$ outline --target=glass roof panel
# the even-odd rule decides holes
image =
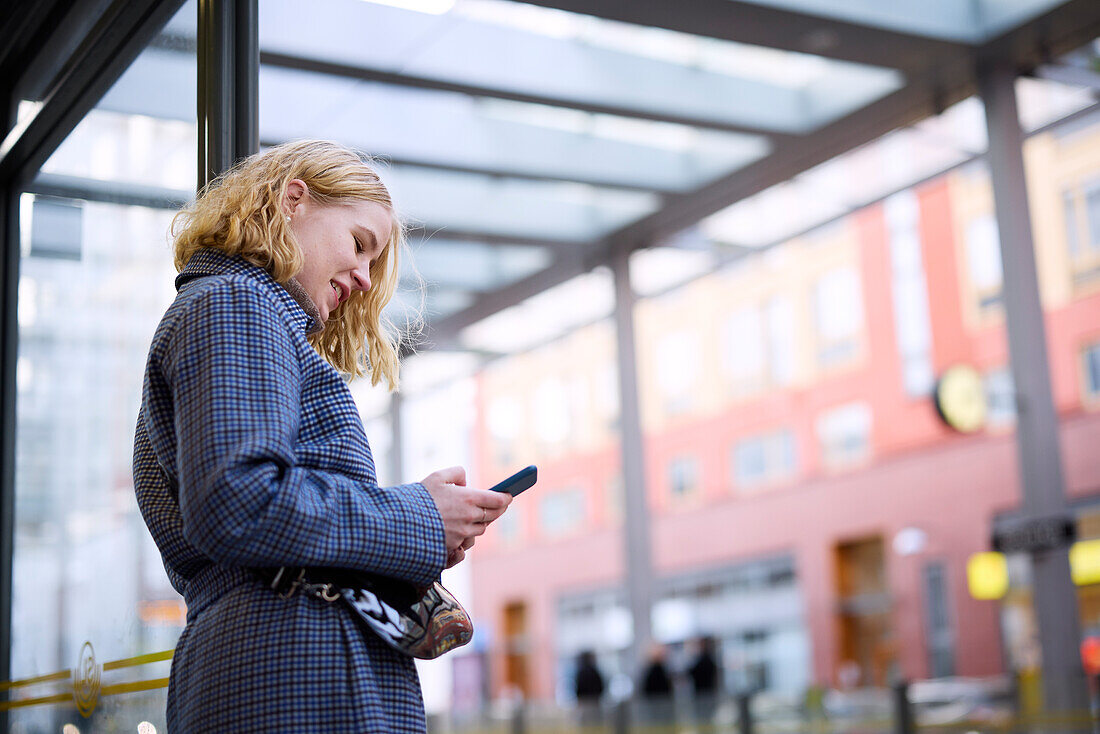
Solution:
[[[537,181],[435,170],[409,166],[394,166],[380,171],[397,205],[411,220],[436,236],[456,232],[519,238],[537,238],[570,242],[591,242],[620,227],[656,210],[660,198],[653,194],[610,189],[575,183]]]
[[[658,294],[676,287],[713,270],[717,263],[716,253],[712,251],[688,250],[675,247],[656,247],[636,251],[630,256],[629,264],[632,287],[636,294],[643,297]]]
[[[278,141],[306,136],[329,137],[397,161],[418,162],[487,172],[566,179],[675,192],[690,190],[769,154],[771,145],[761,136],[702,130],[687,126],[443,92],[400,87],[289,69],[261,67],[260,130],[262,141]],[[194,119],[194,63],[189,53],[156,48],[147,50],[102,100],[101,109],[168,119]]]
[[[949,108],[944,113],[890,133],[877,140],[802,173],[792,179],[740,201],[702,221],[700,226],[705,236],[715,242],[746,247],[762,247],[772,245],[985,153],[987,142],[983,107],[977,98],[971,97]],[[1040,80],[1021,78],[1016,81],[1022,127],[1028,132],[1096,104],[1091,91]]]
[[[194,55],[168,49],[148,48],[141,53],[136,63],[130,66],[101,100],[96,108],[127,114],[139,114],[163,119],[194,120],[197,95]]]
[[[666,29],[605,20],[585,15],[508,0],[450,0],[454,14],[501,26],[510,27],[536,34],[570,40],[583,44],[674,64],[697,68],[734,77],[751,78],[791,89],[801,89],[821,80],[837,67],[834,63],[818,56],[788,52],[677,32]]]
[[[768,154],[770,145],[760,136],[701,131],[688,127],[453,93],[399,87],[295,70],[265,67],[261,69],[261,138],[271,142],[309,135],[337,139],[379,155],[397,160],[486,171],[568,179],[670,191],[687,191]]]
[[[417,323],[443,318],[457,312],[471,305],[475,298],[474,294],[453,288],[433,287],[407,287],[403,283],[384,310],[384,314],[395,326],[399,331],[415,332]]]
[[[904,0],[788,0],[736,0],[741,2],[777,8],[904,33],[967,43],[981,43],[1011,27],[1020,24],[1065,1],[1060,0]]]
[[[436,236],[422,239],[410,245],[414,257],[403,260],[403,281],[413,283],[420,277],[427,287],[452,287],[470,291],[483,292],[494,290],[533,274],[549,265],[553,256],[545,247],[490,244],[465,240],[456,240]]]
[[[134,188],[152,194],[164,194],[185,202],[194,194],[196,174],[194,157],[196,130],[194,121],[156,120],[148,116],[118,114],[97,107],[87,114],[41,168],[39,174],[56,175],[78,184],[86,183],[90,191],[97,189],[97,182],[135,184]],[[123,140],[127,150],[118,150]]]
[[[778,62],[770,74],[760,74],[762,63],[741,65],[734,60],[746,47],[731,43],[570,14],[586,33],[562,32],[561,24],[541,23],[522,28],[485,20],[485,0],[475,4],[460,0],[447,12],[437,15],[357,0],[326,0],[302,14],[300,4],[287,0],[266,0],[260,15],[260,43],[265,51],[409,77],[481,87],[520,95],[536,95],[574,104],[620,107],[645,113],[708,121],[712,124],[789,132],[807,132],[899,88],[903,80],[896,71],[775,51],[791,71],[783,73],[784,84],[776,82]],[[526,10],[504,2],[491,15],[506,19]],[[186,35],[194,34],[193,21],[173,21],[168,32]],[[656,58],[649,48],[664,48],[663,58]],[[435,4],[427,7],[437,11],[447,6]],[[385,28],[385,33],[370,34],[375,28]]]
[[[550,340],[582,325],[592,323],[611,314],[614,306],[614,294],[611,273],[607,268],[599,267],[588,273],[578,276],[509,308],[503,310],[464,329],[461,334],[461,342],[468,349],[498,353],[511,353],[523,350]]]

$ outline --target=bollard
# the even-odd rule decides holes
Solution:
[[[751,694],[745,693],[738,696],[738,714],[740,734],[753,734],[753,722],[751,710]]]
[[[1097,674],[1094,678],[1096,686],[1096,696],[1090,700],[1090,713],[1093,721],[1092,730],[1093,734],[1100,734],[1100,674]]]
[[[525,704],[523,699],[518,699],[515,703],[512,712],[510,734],[526,734]]]
[[[895,722],[894,734],[915,734],[914,720],[912,706],[908,696],[908,683],[902,679],[893,685]]]
[[[628,734],[629,730],[629,699],[623,699],[616,703],[613,710],[613,730],[614,734]]]

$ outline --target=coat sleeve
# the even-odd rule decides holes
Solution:
[[[217,283],[198,295],[176,325],[162,367],[171,391],[178,444],[179,502],[185,539],[218,563],[248,567],[292,565],[352,568],[425,584],[437,578],[446,560],[443,525],[433,501],[421,484],[390,488],[366,485],[352,476],[295,465],[295,447],[301,415],[301,378],[297,350],[272,298],[250,283],[230,279]]]

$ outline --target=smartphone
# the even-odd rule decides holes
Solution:
[[[510,494],[514,497],[534,485],[537,480],[537,467],[534,465],[530,465],[502,481],[491,488],[492,491],[505,492]]]

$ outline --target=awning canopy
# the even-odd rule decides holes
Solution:
[[[942,118],[907,131],[892,144],[913,160],[863,150],[844,165],[864,171],[839,190],[829,170],[837,156],[949,108],[957,118],[982,113],[974,101],[952,109],[975,92],[976,71],[982,64],[1006,64],[1076,84],[1050,104],[1069,113],[1096,104],[1097,71],[1069,54],[1100,36],[1100,4],[1092,0],[894,0],[695,0],[684,2],[597,0],[325,0],[308,5],[282,0],[260,3],[260,139],[265,146],[300,137],[333,138],[378,156],[395,199],[412,223],[418,270],[425,280],[430,343],[474,347],[483,328],[466,335],[465,328],[607,262],[612,252],[665,245],[689,251],[720,251],[720,259],[766,245],[844,212],[868,199],[983,152],[984,140],[970,140]],[[100,102],[100,111],[188,121],[195,120],[195,10],[188,4]],[[76,191],[98,185],[48,170],[43,180]],[[695,259],[696,267],[709,267],[716,259]]]

